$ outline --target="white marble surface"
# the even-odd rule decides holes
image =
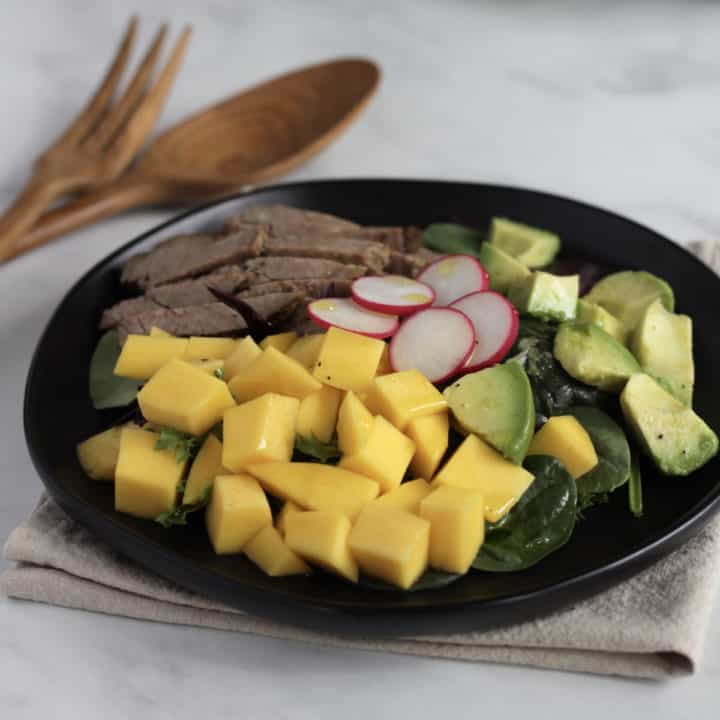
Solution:
[[[235,89],[291,67],[341,54],[365,54],[377,59],[386,73],[380,94],[352,131],[293,177],[409,176],[474,179],[538,187],[576,197],[620,211],[681,241],[720,235],[720,5],[706,2],[381,2],[217,0],[202,5],[188,0],[125,3],[82,0],[4,0],[0,25],[0,204],[18,190],[32,156],[60,130],[82,103],[133,7],[142,14],[144,39],[161,19],[193,23],[196,32],[187,61],[160,125],[164,126]],[[478,716],[584,718],[715,718],[720,667],[720,611],[709,629],[705,665],[697,677],[661,685],[504,667],[480,666],[314,648],[271,640],[157,625],[0,600],[0,718],[74,717],[78,720],[175,717],[314,718]],[[141,212],[101,224],[0,269],[0,541],[29,511],[41,488],[25,450],[20,424],[22,391],[31,351],[52,309],[77,276],[110,250],[169,215],[166,211]]]

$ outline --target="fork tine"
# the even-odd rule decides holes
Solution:
[[[165,23],[158,31],[152,44],[142,62],[121,98],[103,118],[88,140],[97,145],[102,146],[111,140],[116,132],[131,114],[140,100],[148,85],[149,80],[161,51],[168,28]]]
[[[92,129],[112,98],[125,67],[136,37],[138,22],[137,16],[132,16],[127,29],[112,63],[109,68],[101,83],[88,103],[59,140],[58,144],[65,142],[79,142]]]
[[[109,167],[118,171],[126,166],[130,158],[134,156],[143,143],[145,138],[154,125],[161,112],[180,66],[189,42],[191,31],[189,26],[184,29],[173,50],[170,58],[155,84],[139,104],[123,128],[119,131],[110,148],[108,157]]]

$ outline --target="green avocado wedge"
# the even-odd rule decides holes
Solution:
[[[496,217],[492,219],[490,231],[490,242],[508,254],[527,267],[532,268],[544,267],[552,262],[560,249],[560,237],[554,233],[517,222],[504,218]]]
[[[530,270],[524,265],[498,247],[488,242],[484,242],[480,247],[479,258],[489,275],[491,289],[505,295],[514,284],[530,276]]]
[[[647,453],[661,472],[667,475],[689,475],[710,460],[718,452],[718,438],[711,428],[691,409],[678,400],[647,374],[637,373],[630,378],[620,396],[620,404],[626,421]]]
[[[535,271],[528,277],[514,284],[509,290],[508,298],[516,307],[520,313],[532,316],[544,321],[555,321],[559,322],[574,319],[576,314],[576,307],[578,299],[579,275],[561,276],[541,271]]]
[[[526,455],[534,431],[535,413],[531,386],[524,370],[516,361],[478,371],[464,376],[445,389],[444,394],[458,426],[464,433],[476,433],[508,459],[517,464],[521,464]]]

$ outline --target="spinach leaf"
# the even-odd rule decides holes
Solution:
[[[155,522],[157,522],[166,528],[176,526],[187,525],[187,519],[188,515],[201,509],[208,504],[212,490],[212,485],[209,485],[203,492],[200,498],[196,503],[190,504],[183,504],[177,505],[170,510],[160,514],[155,518]]]
[[[598,408],[590,407],[573,407],[568,410],[580,423],[589,434],[598,457],[598,464],[591,470],[577,479],[578,499],[578,507],[581,512],[591,506],[606,501],[609,493],[627,482],[630,472],[630,448],[624,432],[616,422]]]
[[[360,586],[378,590],[401,592],[413,592],[434,589],[447,586],[464,576],[463,575],[428,569],[420,577],[407,591],[378,579],[369,577],[361,574],[358,583]]]
[[[575,481],[558,460],[549,456],[536,455],[527,457],[524,466],[535,475],[534,481],[508,514],[497,523],[488,528],[484,542],[472,565],[475,569],[493,572],[511,572],[529,568],[566,543],[572,534],[576,519],[576,488]]]
[[[480,245],[485,238],[485,233],[476,229],[461,225],[450,223],[434,223],[425,229],[423,235],[423,242],[425,246],[437,252],[448,254],[458,253],[479,256],[480,250]]]
[[[295,442],[295,450],[310,459],[325,464],[334,464],[337,459],[342,455],[334,439],[329,443],[323,443],[313,435],[312,437],[297,435]]]
[[[141,381],[121,377],[114,374],[114,369],[121,350],[119,345],[118,334],[116,330],[110,330],[101,337],[96,347],[91,360],[89,374],[89,394],[94,407],[100,409],[125,406],[132,402],[136,397],[141,385]]]
[[[634,450],[631,454],[631,460],[629,480],[628,484],[629,496],[629,506],[632,513],[636,518],[642,517],[643,513],[643,506],[642,483],[638,452]]]
[[[162,427],[157,441],[155,445],[155,450],[169,450],[173,452],[178,463],[181,463],[188,459],[192,459],[197,452],[201,444],[202,438],[184,433],[174,428],[168,427]]]

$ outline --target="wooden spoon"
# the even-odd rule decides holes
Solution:
[[[340,59],[299,70],[265,82],[194,115],[157,137],[138,161],[125,175],[69,204],[46,213],[31,230],[18,241],[16,255],[43,244],[56,237],[127,209],[144,205],[188,202],[222,195],[239,186],[266,182],[291,170],[318,153],[351,123],[371,98],[379,82],[380,72],[376,63],[361,59]]]

